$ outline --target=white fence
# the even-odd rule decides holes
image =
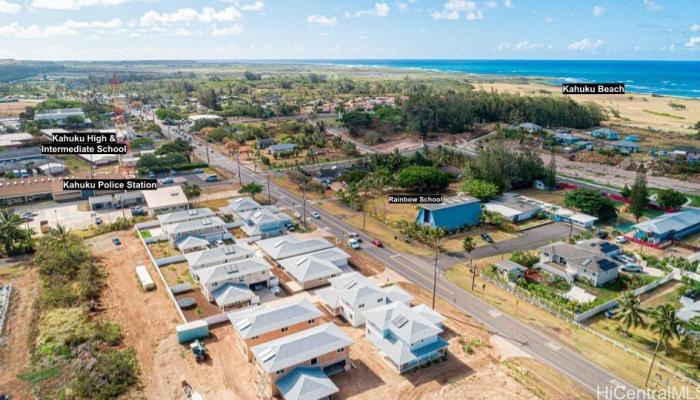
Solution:
[[[524,301],[537,306],[541,308],[545,311],[565,321],[586,332],[591,334],[608,343],[640,359],[650,363],[652,358],[641,353],[595,330],[590,328],[566,315],[555,310],[548,305],[534,298],[525,295],[517,290],[489,277],[484,274],[480,275],[489,282],[515,295]],[[657,356],[657,360],[655,365],[661,370],[673,376],[680,381],[692,385],[698,390],[700,390],[700,382],[684,374],[677,369],[666,364],[662,356]],[[663,278],[664,280],[670,276],[675,277],[675,274],[670,274]]]
[[[576,314],[573,319],[577,322],[582,322],[598,314],[619,305],[616,298],[582,313]],[[676,279],[675,273],[669,273],[669,274],[660,279],[638,288],[631,292],[636,296],[646,293],[672,280]]]
[[[5,320],[10,307],[10,297],[12,289],[12,285],[6,285],[4,286],[0,285],[0,336],[2,336]]]
[[[179,306],[178,307],[177,302],[173,294],[170,290],[166,280],[160,269],[159,265],[156,261],[151,252],[146,242],[142,236],[140,230],[139,226],[143,226],[145,224],[137,224],[136,227],[136,232],[142,243],[147,253],[152,264],[155,268],[164,286],[166,292],[168,296],[172,301],[175,308],[180,318],[184,322],[188,322]]]

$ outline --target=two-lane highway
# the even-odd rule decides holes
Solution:
[[[577,351],[529,325],[501,312],[472,294],[443,279],[439,279],[437,292],[439,297],[452,303],[462,311],[484,324],[494,334],[500,335],[533,356],[560,371],[601,398],[605,398],[601,391],[606,387],[624,387],[629,389],[633,387],[589,361]],[[400,253],[389,247],[377,248],[370,245],[364,245],[365,251],[417,285],[432,291],[434,266],[424,259]],[[340,239],[356,229],[339,218],[315,207],[307,200],[307,216],[310,211],[317,211],[321,216],[315,223]],[[270,187],[271,196],[278,199],[278,205],[292,207],[300,207],[303,199],[271,182]],[[235,162],[214,151],[210,150],[209,158],[212,165],[225,169],[235,174],[238,170]],[[257,182],[267,189],[266,177],[242,167],[241,172],[244,183]],[[200,159],[206,159],[205,149],[200,146],[194,151]],[[364,233],[359,233],[366,244],[372,239]]]

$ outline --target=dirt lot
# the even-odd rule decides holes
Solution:
[[[19,102],[0,103],[0,117],[17,117],[20,113],[25,111],[26,107],[34,106],[40,101],[17,101]]]
[[[163,284],[152,265],[146,264],[157,286],[155,291],[145,292],[141,290],[134,272],[135,263],[148,259],[140,242],[131,232],[119,232],[99,236],[87,241],[91,246],[95,254],[103,258],[105,269],[108,274],[107,285],[101,300],[107,318],[120,323],[125,337],[124,343],[135,348],[141,370],[142,394],[148,399],[163,398],[164,393],[170,392],[158,381],[156,372],[172,373],[172,369],[177,368],[172,361],[164,362],[158,359],[158,354],[153,351],[169,341],[175,341],[175,326],[181,323],[178,317],[173,304],[167,295]],[[119,247],[112,244],[111,238],[115,236],[119,237],[122,243]],[[178,377],[174,375],[176,382]]]
[[[14,399],[24,399],[29,398],[29,385],[17,378],[17,374],[26,372],[29,364],[29,346],[30,326],[32,315],[32,305],[34,300],[38,295],[38,275],[36,270],[26,269],[22,266],[12,267],[0,266],[0,282],[4,284],[10,284],[14,287],[11,299],[11,304],[2,338],[3,342],[0,346],[0,393],[8,394]]]

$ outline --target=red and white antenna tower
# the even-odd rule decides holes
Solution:
[[[127,154],[131,154],[130,144],[128,136],[128,131],[125,112],[126,110],[126,96],[123,96],[120,91],[120,83],[115,71],[110,82],[112,94],[113,112],[113,117],[117,141],[127,143]],[[119,162],[123,167],[123,159],[124,155],[119,155]]]

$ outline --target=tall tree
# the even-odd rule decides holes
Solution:
[[[443,238],[446,236],[446,232],[441,228],[428,225],[423,225],[420,235],[422,239],[429,247],[433,248],[435,252],[434,267],[434,276],[432,300],[432,308],[435,309],[437,282],[438,260]]]
[[[7,255],[14,255],[16,250],[17,243],[22,239],[22,234],[21,221],[19,217],[16,213],[11,213],[6,210],[0,210],[0,241]]]
[[[255,198],[255,195],[261,193],[263,189],[262,185],[259,184],[254,182],[249,182],[251,183],[245,184],[240,188],[239,193],[246,194],[250,194],[253,199]]]
[[[555,148],[553,145],[551,151],[549,164],[547,168],[545,179],[545,183],[547,187],[550,192],[556,189],[556,174],[557,170],[556,163],[556,153]]]
[[[670,348],[669,343],[672,338],[677,338],[680,336],[679,329],[680,321],[676,316],[676,312],[673,306],[669,303],[658,306],[653,312],[653,318],[654,320],[650,327],[653,332],[657,334],[657,342],[645,383],[645,387],[647,386],[660,345],[664,344],[664,351],[668,354]]]
[[[629,332],[630,327],[646,326],[646,323],[643,318],[644,311],[641,307],[641,303],[638,297],[628,291],[619,302],[619,319],[625,329],[625,333]]]
[[[630,190],[629,207],[631,213],[635,218],[637,222],[646,208],[648,204],[649,191],[647,185],[646,170],[642,162],[640,163],[634,183]]]

